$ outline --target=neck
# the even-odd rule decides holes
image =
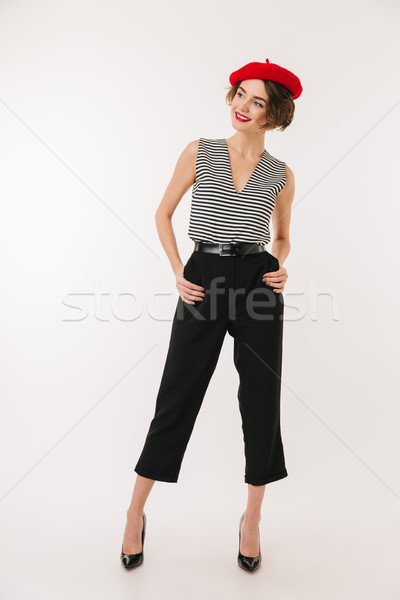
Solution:
[[[227,144],[239,153],[244,157],[260,157],[265,150],[264,143],[265,134],[256,133],[252,134],[248,133],[237,132],[232,136],[226,139]]]

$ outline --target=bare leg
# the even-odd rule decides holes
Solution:
[[[258,556],[260,548],[259,544],[258,527],[261,517],[261,507],[263,500],[265,489],[265,485],[255,486],[248,484],[248,500],[244,518],[243,519],[241,529],[241,538],[240,551],[244,556],[253,557]]]
[[[141,535],[143,526],[143,511],[146,501],[155,482],[155,480],[144,477],[137,474],[137,476],[130,505],[127,511],[127,520],[125,528],[123,546],[123,552],[130,554],[135,554],[142,551]]]

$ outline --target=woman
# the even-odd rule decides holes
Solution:
[[[290,251],[289,229],[294,190],[294,176],[289,167],[264,149],[265,131],[277,128],[283,130],[291,123],[294,113],[294,99],[300,96],[303,87],[296,75],[266,59],[265,63],[252,62],[230,74],[227,101],[231,108],[231,120],[236,133],[229,138],[201,139],[190,142],[180,156],[172,178],[156,214],[156,221],[160,239],[174,271],[179,297],[172,325],[170,342],[155,409],[142,452],[134,469],[137,476],[127,518],[121,551],[121,563],[128,570],[142,564],[146,522],[144,505],[155,481],[177,482],[182,460],[204,396],[217,362],[226,331],[234,338],[234,363],[240,378],[238,395],[246,458],[245,481],[248,485],[248,500],[246,510],[240,517],[238,565],[248,571],[254,571],[261,563],[259,528],[265,484],[287,477],[280,427],[280,385],[284,304],[282,293],[289,274],[283,264]],[[193,252],[185,266],[180,260],[171,220],[178,203],[192,185],[193,189],[188,235],[194,242]],[[270,240],[269,223],[271,216],[275,232],[271,255],[264,247]]]

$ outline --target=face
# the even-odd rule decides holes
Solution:
[[[251,79],[242,81],[238,88],[231,105],[231,117],[233,127],[239,131],[248,132],[258,132],[260,126],[265,125],[266,121],[266,117],[267,95],[263,81],[260,79]]]

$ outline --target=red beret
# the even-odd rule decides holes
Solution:
[[[229,81],[232,86],[237,82],[249,79],[261,79],[270,80],[281,84],[289,89],[293,95],[293,99],[298,98],[302,92],[303,89],[299,79],[294,73],[274,63],[270,63],[267,57],[265,63],[257,62],[252,62],[231,73],[229,77]]]

